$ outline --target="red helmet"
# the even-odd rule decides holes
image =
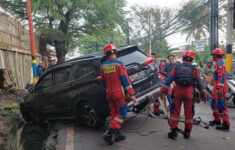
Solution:
[[[185,53],[184,51],[182,56],[185,57],[189,57],[193,59],[195,59],[195,52],[194,52],[190,50],[186,50]]]
[[[116,46],[112,44],[107,44],[106,46],[105,44],[104,50],[104,54],[106,54],[111,51],[113,50],[117,50]]]
[[[215,55],[225,55],[224,50],[221,48],[215,48],[217,49],[213,50],[212,54]]]

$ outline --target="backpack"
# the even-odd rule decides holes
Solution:
[[[176,64],[176,73],[175,80],[176,84],[177,84],[181,86],[185,87],[193,85],[194,87],[195,83],[195,82],[193,78],[193,73],[195,69],[195,66],[191,65],[183,66],[182,64],[178,64],[177,66]]]

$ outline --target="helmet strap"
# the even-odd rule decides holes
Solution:
[[[111,52],[110,50],[111,54],[116,54],[116,50],[111,50]]]
[[[213,55],[213,58],[217,58],[222,59],[223,57],[223,55]]]
[[[116,54],[116,50],[112,50],[108,52],[107,51],[106,56],[108,56],[112,54]]]
[[[193,59],[187,56],[184,56],[183,59],[183,61],[188,61],[192,62],[193,60]]]

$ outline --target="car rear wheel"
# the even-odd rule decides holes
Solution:
[[[87,102],[83,102],[81,106],[80,107],[80,112],[81,118],[83,123],[90,128],[99,128],[104,125],[105,122],[105,118],[99,117],[99,116],[96,110],[91,104],[92,103]]]

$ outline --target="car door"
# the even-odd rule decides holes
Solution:
[[[55,69],[53,72],[53,87],[51,90],[51,91],[53,94],[51,98],[50,99],[50,103],[49,101],[50,106],[48,106],[52,109],[51,114],[51,116],[54,118],[61,118],[68,116],[71,112],[71,97],[69,93],[71,86],[70,78],[71,74],[71,64]]]
[[[34,99],[32,104],[35,109],[41,116],[46,117],[47,117],[48,113],[49,110],[50,112],[50,108],[48,108],[49,100],[52,95],[51,88],[52,90],[52,72],[49,72],[43,75],[35,86],[35,90],[34,88],[35,94]]]
[[[75,65],[73,69],[74,71],[74,89],[76,89],[77,95],[81,95],[88,97],[88,98],[92,104],[96,109],[98,113],[103,114],[105,114],[107,111],[108,106],[105,98],[105,90],[100,83],[96,81],[96,79],[100,74],[100,68],[96,61],[86,61],[84,62],[80,62],[79,65]],[[80,97],[78,96],[77,99],[78,101]]]

